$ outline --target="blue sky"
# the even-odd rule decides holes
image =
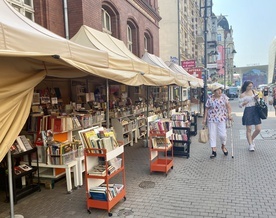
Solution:
[[[276,37],[276,21],[275,17],[276,5],[276,1],[274,0],[213,0],[213,12],[217,15],[227,15],[226,17],[230,25],[233,29],[233,36],[235,44],[235,48],[237,52],[234,59],[234,64],[238,67],[260,64],[261,65],[268,65],[268,60],[269,48],[271,44],[274,37]]]

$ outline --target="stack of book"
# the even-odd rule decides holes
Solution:
[[[101,186],[90,188],[89,193],[90,193],[90,197],[95,200],[104,201],[109,201],[113,199],[123,188],[124,187],[123,184],[108,184],[108,190],[107,188],[107,184],[102,184]]]
[[[172,129],[172,125],[171,121],[165,120],[157,120],[153,122],[152,122],[150,126],[150,132],[154,134],[162,134],[166,132],[167,132]]]
[[[17,175],[21,174],[23,172],[29,171],[33,169],[32,167],[26,164],[20,164],[22,165],[15,166],[14,169],[14,173]]]
[[[161,138],[155,137],[156,138],[152,138],[152,148],[166,148],[171,145],[171,143],[169,138],[163,138],[165,137]]]
[[[115,166],[111,165],[108,165],[107,170],[105,165],[98,165],[94,167],[93,168],[93,169],[88,172],[88,175],[106,176],[106,169],[108,173],[108,175],[109,175],[116,171],[116,170]]]
[[[107,150],[105,151],[107,152],[111,151],[117,147],[119,146],[119,145],[115,137],[114,132],[101,128],[103,129],[94,129],[86,131],[79,131],[79,134],[85,147],[86,148],[93,149],[95,149],[90,152],[94,153],[103,153],[103,149]]]
[[[174,133],[172,136],[172,140],[182,140],[187,141],[188,139],[187,130],[176,129],[175,128]]]

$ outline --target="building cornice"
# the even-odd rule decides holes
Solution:
[[[134,7],[141,13],[151,21],[154,23],[158,22],[162,19],[161,18],[157,12],[152,9],[149,5],[142,0],[125,0],[128,2]]]

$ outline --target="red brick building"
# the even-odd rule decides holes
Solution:
[[[69,38],[69,39],[74,36],[82,25],[86,25],[100,31],[106,32],[123,41],[134,54],[140,57],[147,51],[156,55],[159,55],[159,22],[161,19],[158,12],[158,0],[72,0],[33,0],[35,22],[38,23],[51,31],[61,36]]]

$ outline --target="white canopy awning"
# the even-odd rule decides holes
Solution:
[[[179,73],[174,71],[167,66],[166,64],[161,58],[154,55],[146,52],[143,56],[142,59],[148,63],[150,63],[151,64],[167,70],[172,74],[175,79],[175,85],[181,86],[183,87],[187,87],[189,86],[189,82],[188,81],[185,77],[185,76]],[[167,85],[169,85],[168,83]]]

